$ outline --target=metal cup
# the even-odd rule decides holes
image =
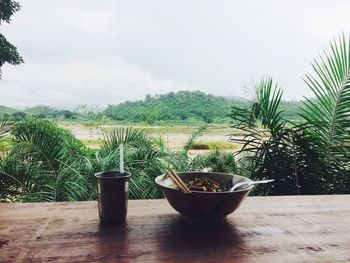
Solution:
[[[124,222],[127,214],[128,190],[128,180],[131,174],[126,172],[125,173],[121,173],[117,171],[108,171],[104,172],[96,173],[95,176],[97,180],[97,193],[99,216],[101,224],[106,225],[111,225],[120,224]]]

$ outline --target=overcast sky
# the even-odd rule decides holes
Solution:
[[[180,90],[199,90],[209,93],[226,96],[245,96],[244,86],[251,86],[252,81],[257,81],[263,76],[269,74],[284,88],[284,99],[295,100],[312,95],[302,80],[304,73],[311,71],[310,63],[323,49],[329,47],[329,41],[344,32],[348,34],[350,23],[350,0],[311,0],[289,1],[285,0],[243,1],[226,0],[222,1],[155,0],[139,1],[127,0],[123,1],[109,0],[62,0],[58,1],[38,0],[19,0],[22,6],[22,10],[13,16],[11,24],[1,24],[0,31],[16,46],[25,60],[25,64],[14,66],[7,65],[3,67],[3,76],[0,82],[0,105],[17,106],[22,107],[32,105],[44,104],[59,107],[73,107],[80,104],[87,104],[101,108],[127,100],[141,99],[147,94],[155,95]]]

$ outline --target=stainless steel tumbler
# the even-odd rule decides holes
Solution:
[[[99,215],[100,220],[101,224],[106,225],[112,225],[124,223],[126,218],[127,213],[128,195],[128,180],[131,174],[126,172],[122,173],[115,171],[108,171],[104,172],[96,173],[95,176],[97,180],[97,195]]]

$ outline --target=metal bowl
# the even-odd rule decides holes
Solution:
[[[209,192],[193,191],[189,194],[185,194],[172,186],[173,182],[167,175],[160,175],[154,180],[160,187],[162,192],[172,207],[181,214],[183,218],[189,221],[203,223],[213,223],[223,221],[226,217],[228,215],[237,209],[251,190],[253,186],[243,190],[232,192]],[[223,185],[228,185],[231,181],[233,185],[240,182],[253,182],[249,179],[241,176],[226,173],[206,172],[182,172],[178,174],[184,182],[199,177],[205,177],[210,179]]]

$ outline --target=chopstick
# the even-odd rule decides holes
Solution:
[[[191,191],[178,175],[172,170],[169,170],[167,173],[178,187],[183,193],[191,193]]]
[[[183,181],[181,178],[175,171],[171,170],[171,171],[174,177],[175,176],[178,180],[181,184],[182,184],[184,189],[185,189],[187,193],[191,193],[191,191],[188,187]]]

